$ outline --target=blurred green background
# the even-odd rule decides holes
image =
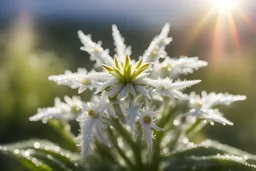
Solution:
[[[91,34],[94,41],[102,40],[104,48],[110,49],[110,55],[114,54],[114,47],[111,35],[111,25],[116,24],[126,40],[126,44],[132,45],[132,57],[136,58],[141,55],[148,46],[154,36],[158,34],[165,22],[171,23],[170,35],[175,40],[166,48],[170,57],[178,57],[182,55],[191,56],[197,56],[209,62],[209,66],[198,71],[192,75],[181,77],[187,79],[194,78],[204,80],[193,89],[198,93],[202,91],[228,92],[236,94],[244,94],[248,97],[245,102],[237,103],[230,107],[221,108],[227,118],[236,124],[230,127],[216,124],[205,129],[203,136],[237,147],[252,153],[256,153],[256,106],[256,81],[255,77],[256,69],[256,12],[256,7],[252,0],[241,0],[232,8],[223,9],[215,4],[213,0],[182,0],[178,1],[172,0],[149,1],[143,0],[138,2],[134,0],[125,2],[113,0],[107,2],[102,0],[90,1],[75,0],[71,2],[66,0],[44,1],[21,0],[12,2],[7,0],[0,0],[0,135],[0,144],[10,143],[31,138],[44,138],[57,142],[56,133],[49,127],[39,122],[35,123],[28,122],[28,117],[36,113],[38,107],[52,106],[55,96],[63,98],[64,95],[74,95],[78,92],[63,86],[59,86],[47,80],[49,75],[62,73],[68,69],[75,72],[77,67],[86,67],[89,71],[93,64],[89,60],[89,55],[79,50],[81,45],[77,37],[77,30],[81,29],[87,34]],[[0,170],[15,170],[19,171],[26,170],[19,163],[0,155]]]

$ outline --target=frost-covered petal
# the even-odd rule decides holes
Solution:
[[[111,56],[110,57],[109,52],[108,50],[104,50],[101,46],[101,44],[100,42],[96,43],[91,40],[91,36],[90,35],[86,35],[81,31],[79,29],[78,34],[78,36],[80,39],[83,45],[80,49],[84,51],[85,51],[91,55],[90,58],[91,60],[96,61],[96,63],[95,67],[101,67],[101,63],[102,64],[112,65],[113,64],[113,60]]]
[[[131,129],[133,130],[136,118],[139,114],[139,111],[143,103],[137,104],[133,104],[137,102],[134,102],[129,108],[127,114],[127,115],[129,119],[128,123]]]
[[[126,87],[127,85],[127,90],[130,92],[128,93],[132,94],[135,98],[136,94],[135,90],[132,84],[127,84]]]
[[[211,108],[215,106],[216,105],[229,105],[233,103],[234,102],[238,101],[242,101],[246,99],[246,96],[242,95],[234,95],[227,93],[218,93],[212,92],[208,94],[207,92],[203,91],[202,90],[201,96],[196,94],[193,91],[189,96],[189,101],[191,106],[197,106],[199,102],[204,108]]]
[[[83,77],[90,80],[92,80],[100,82],[104,82],[108,80],[112,77],[109,73],[105,72],[97,72],[93,70],[94,71],[89,72],[86,76]]]
[[[86,120],[82,121],[83,123],[82,122],[82,127],[81,132],[78,138],[79,142],[79,146],[81,146],[81,153],[83,161],[85,161],[86,158],[90,149],[91,142],[93,141],[93,133],[94,119],[92,118],[87,118]]]
[[[201,82],[201,80],[196,80],[182,81],[179,80],[171,84],[172,89],[182,90],[188,87],[192,87],[190,86],[197,84]]]
[[[170,37],[168,37],[169,29],[170,29],[170,25],[166,23],[162,30],[160,34],[154,38],[152,42],[150,44],[147,50],[145,51],[143,56],[145,60],[143,61],[148,62],[154,62],[158,60],[158,59],[166,56],[168,54],[165,51],[165,46],[169,44],[172,40],[172,38]]]
[[[116,25],[112,25],[112,34],[114,41],[114,43],[116,47],[115,49],[117,56],[120,60],[120,61],[124,62],[125,60],[125,56],[128,55],[130,56],[131,54],[131,49],[130,47],[126,47],[126,45],[124,43],[124,39],[121,35]]]
[[[127,97],[128,94],[127,87],[126,85],[125,88],[124,86],[120,93],[119,98],[121,100],[122,100],[126,97]]]
[[[49,108],[44,108],[38,109],[37,114],[33,116],[32,116],[28,119],[31,121],[36,121],[43,120],[41,121],[46,122],[50,119],[58,119],[62,120],[69,119],[64,116],[66,115],[61,114],[60,109],[53,107],[47,107]]]
[[[153,122],[150,124],[150,127],[157,131],[164,131],[164,129],[159,127]]]
[[[74,89],[78,88],[79,86],[79,85],[75,83],[78,80],[83,78],[87,73],[86,69],[84,68],[79,68],[78,67],[77,72],[73,73],[72,72],[68,70],[63,74],[56,75],[52,75],[48,77],[49,80],[55,82],[59,85],[65,85],[70,87]]]
[[[114,85],[119,81],[115,78],[116,77],[112,78],[104,83],[101,84],[97,89],[96,94],[97,94],[105,89],[110,86]]]
[[[115,95],[122,89],[123,89],[124,86],[123,83],[120,83],[118,84],[111,89],[107,94],[107,95],[111,97]]]
[[[157,78],[159,77],[164,78],[168,77],[175,78],[181,74],[188,74],[193,73],[194,70],[198,70],[200,68],[208,65],[209,64],[205,61],[199,60],[198,57],[187,57],[183,56],[177,59],[178,58],[175,58],[165,57],[164,61],[160,62],[159,61],[155,62],[153,66],[153,71],[155,72],[151,72],[151,78]]]
[[[222,115],[218,110],[210,109],[209,111],[208,109],[206,114],[201,117],[206,120],[220,123],[224,125],[233,125],[233,123],[222,116]]]
[[[153,134],[149,126],[143,123],[141,123],[141,125],[143,129],[143,130],[147,143],[148,151],[150,155],[152,152],[153,138]]]
[[[150,98],[149,94],[147,90],[144,86],[139,85],[135,85],[135,87],[136,91],[137,91],[144,96],[148,98]]]

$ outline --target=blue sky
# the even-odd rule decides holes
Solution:
[[[185,19],[196,13],[201,13],[209,9],[211,4],[210,2],[215,0],[139,0],[125,0],[127,1],[119,0],[50,0],[45,0],[41,1],[37,0],[18,0],[14,1],[10,0],[0,0],[0,18],[7,20],[12,16],[16,15],[21,11],[25,11],[36,18],[50,20],[58,19],[73,20],[81,20],[84,18],[89,19],[106,20],[111,19],[118,20],[135,21],[144,24],[154,24],[156,25],[164,23],[168,21],[174,25],[178,24]],[[252,3],[254,0],[243,0],[244,6],[249,6],[253,12],[255,10],[256,3]]]

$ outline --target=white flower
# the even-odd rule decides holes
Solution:
[[[96,82],[98,81],[99,86],[97,88],[96,94],[103,91],[104,90],[108,92],[107,95],[111,97],[118,95],[119,99],[123,99],[129,95],[131,95],[134,97],[139,93],[145,96],[148,96],[148,94],[143,81],[149,74],[145,72],[150,66],[152,64],[148,63],[143,63],[143,58],[140,59],[136,65],[132,64],[129,56],[127,54],[126,57],[125,62],[120,62],[118,58],[116,57],[115,56],[114,61],[115,65],[113,66],[103,65],[103,67],[110,73],[104,77],[106,78],[104,79],[99,79],[98,76],[97,72],[94,72],[92,77],[92,74],[88,74],[85,78],[90,79]]]
[[[209,121],[218,122],[223,124],[232,125],[233,125],[233,123],[224,118],[222,113],[220,113],[218,109],[212,109],[217,105],[229,105],[234,102],[237,101],[242,101],[246,99],[246,96],[242,95],[232,95],[227,93],[223,94],[224,93],[219,93],[217,94],[213,92],[208,94],[204,91],[201,93],[201,97],[193,92],[190,95],[189,99],[189,103],[192,109],[187,113],[186,112],[185,116],[196,116]]]
[[[146,106],[141,112],[140,110],[139,117],[139,121],[142,127],[144,134],[145,137],[147,141],[148,149],[149,153],[151,153],[152,149],[153,140],[154,136],[152,130],[153,129],[159,131],[163,131],[163,129],[157,126],[154,122],[154,120],[156,116],[159,112],[154,111],[148,106]]]
[[[167,54],[165,50],[166,45],[168,45],[172,40],[172,38],[170,37],[168,37],[169,29],[170,31],[170,25],[166,23],[162,30],[160,34],[154,38],[152,42],[150,44],[148,48],[145,52],[143,56],[145,58],[145,62],[154,62],[158,60],[160,58],[166,57]]]
[[[64,97],[65,103],[61,102],[59,98],[55,98],[55,103],[54,107],[40,108],[37,110],[37,114],[36,114],[28,119],[31,121],[37,121],[42,120],[45,124],[49,119],[68,120],[72,120],[77,118],[83,111],[84,110],[86,110],[86,104],[81,101],[80,97],[74,96],[71,98],[67,96]]]
[[[187,57],[183,56],[179,58],[179,59],[167,57],[163,60],[165,61],[159,62],[159,61],[154,64],[153,67],[154,72],[151,73],[152,78],[156,78],[160,77],[163,78],[168,77],[175,78],[180,75],[183,74],[188,74],[193,73],[194,70],[198,70],[200,68],[208,65],[209,64],[205,61],[199,60],[198,57]]]
[[[95,98],[91,100],[93,101],[87,103],[88,107],[88,110],[83,113],[77,120],[80,123],[81,131],[77,139],[79,142],[79,146],[81,146],[81,152],[83,160],[85,160],[86,156],[87,156],[90,149],[91,144],[94,140],[95,137],[99,138],[99,140],[100,140],[107,145],[108,145],[108,140],[106,136],[105,135],[104,128],[105,130],[106,126],[102,121],[102,117],[104,117],[105,111],[107,107],[106,107],[96,98]],[[101,108],[103,107],[104,109]]]
[[[142,127],[148,146],[149,151],[151,153],[153,137],[153,130],[163,130],[154,123],[155,116],[158,112],[153,111],[152,106],[153,98],[157,97],[161,100],[168,96],[173,102],[176,99],[184,99],[188,96],[183,94],[182,90],[200,82],[200,80],[182,81],[178,80],[174,81],[168,77],[164,79],[152,77],[155,73],[160,73],[156,67],[160,65],[170,65],[175,66],[172,71],[177,74],[188,73],[203,66],[204,64],[196,58],[189,59],[185,58],[177,60],[168,58],[165,48],[173,39],[168,37],[169,29],[169,24],[166,24],[159,35],[155,37],[148,48],[143,55],[137,62],[130,59],[131,49],[124,44],[124,39],[115,25],[112,26],[112,35],[114,40],[116,56],[113,58],[109,55],[108,50],[103,49],[100,42],[96,43],[92,41],[90,36],[82,33],[82,31],[78,31],[78,35],[83,45],[80,49],[89,53],[91,60],[96,61],[95,70],[88,72],[84,69],[80,69],[75,73],[68,71],[61,75],[54,75],[49,77],[49,80],[53,81],[60,85],[66,85],[72,88],[79,88],[78,92],[81,93],[86,89],[95,90],[94,94],[90,102],[84,103],[81,102],[81,108],[79,108],[79,115],[74,115],[74,109],[72,106],[79,103],[71,100],[72,99],[65,98],[66,103],[56,103],[53,108],[46,109],[42,112],[40,111],[38,115],[31,117],[31,120],[46,120],[52,118],[74,119],[78,116],[77,121],[80,123],[81,131],[78,137],[79,144],[81,148],[83,160],[87,157],[91,144],[96,138],[108,145],[105,128],[109,126],[107,121],[109,117],[119,118],[123,124],[129,125],[132,133],[136,132],[134,125],[139,122]],[[167,58],[161,63],[159,63],[160,58]],[[167,103],[163,103],[161,108]],[[119,113],[114,113],[117,111],[122,111]],[[100,99],[97,95],[101,95]]]

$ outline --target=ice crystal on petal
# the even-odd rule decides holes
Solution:
[[[31,121],[36,121],[43,120],[41,121],[46,122],[50,119],[67,120],[72,120],[76,118],[80,115],[82,114],[83,110],[85,110],[87,107],[84,102],[81,101],[80,97],[76,96],[74,96],[71,98],[67,96],[65,96],[64,99],[65,99],[65,103],[60,101],[60,99],[59,98],[55,98],[55,103],[54,107],[40,108],[37,110],[37,114],[36,114],[28,119]]]
[[[170,25],[166,23],[162,30],[160,34],[153,39],[153,40],[150,44],[148,48],[145,52],[143,56],[145,58],[145,62],[154,62],[158,60],[160,58],[166,57],[167,53],[166,54],[165,48],[172,40],[172,38],[170,37],[168,37],[169,29],[170,31]]]
[[[222,113],[218,110],[213,108],[217,105],[229,105],[234,102],[237,101],[242,101],[246,99],[246,96],[242,95],[232,95],[228,93],[221,93],[215,94],[217,93],[212,92],[208,94],[204,91],[201,94],[201,96],[196,94],[197,93],[192,92],[189,97],[189,103],[192,109],[187,113],[184,115],[189,115],[196,116],[209,121],[219,122],[220,123],[229,125],[233,125],[233,123],[224,118]]]
[[[81,153],[83,160],[84,161],[90,150],[91,143],[94,141],[94,138],[97,138],[107,145],[108,145],[108,140],[104,132],[105,127],[107,126],[102,122],[102,118],[104,115],[106,110],[107,110],[106,106],[102,106],[102,104],[99,100],[98,98],[94,98],[93,100],[92,98],[92,103],[88,102],[87,104],[88,106],[88,110],[84,112],[81,116],[76,119],[80,123],[81,131],[77,139],[79,143],[79,146],[81,146]],[[102,111],[102,107],[104,108]]]
[[[90,54],[90,58],[92,61],[96,61],[96,63],[95,67],[101,67],[101,65],[102,63],[110,65],[113,64],[113,60],[109,54],[109,50],[104,50],[101,46],[101,42],[96,43],[91,40],[91,36],[89,35],[85,35],[82,31],[78,31],[78,35],[83,45],[80,49],[89,53]]]
[[[146,141],[147,139],[148,150],[150,154],[152,150],[153,138],[154,138],[153,134],[152,129],[159,131],[163,131],[163,129],[159,127],[155,124],[154,120],[156,116],[159,112],[155,111],[154,111],[148,106],[145,107],[139,114],[139,121],[143,129],[144,134]]]
[[[120,61],[124,62],[126,54],[127,55],[131,56],[131,47],[126,47],[126,45],[124,43],[124,39],[121,35],[116,25],[112,25],[112,34],[114,41],[114,43],[116,47],[116,49],[115,49],[117,57],[121,60]]]
[[[159,61],[154,64],[153,68],[154,72],[153,71],[151,75],[153,78],[157,78],[159,77],[163,78],[168,77],[175,78],[179,76],[180,75],[189,74],[194,72],[194,70],[198,70],[200,68],[208,65],[209,64],[205,61],[199,60],[198,57],[187,57],[183,56],[177,59],[175,58],[165,57],[164,61],[160,62]]]

